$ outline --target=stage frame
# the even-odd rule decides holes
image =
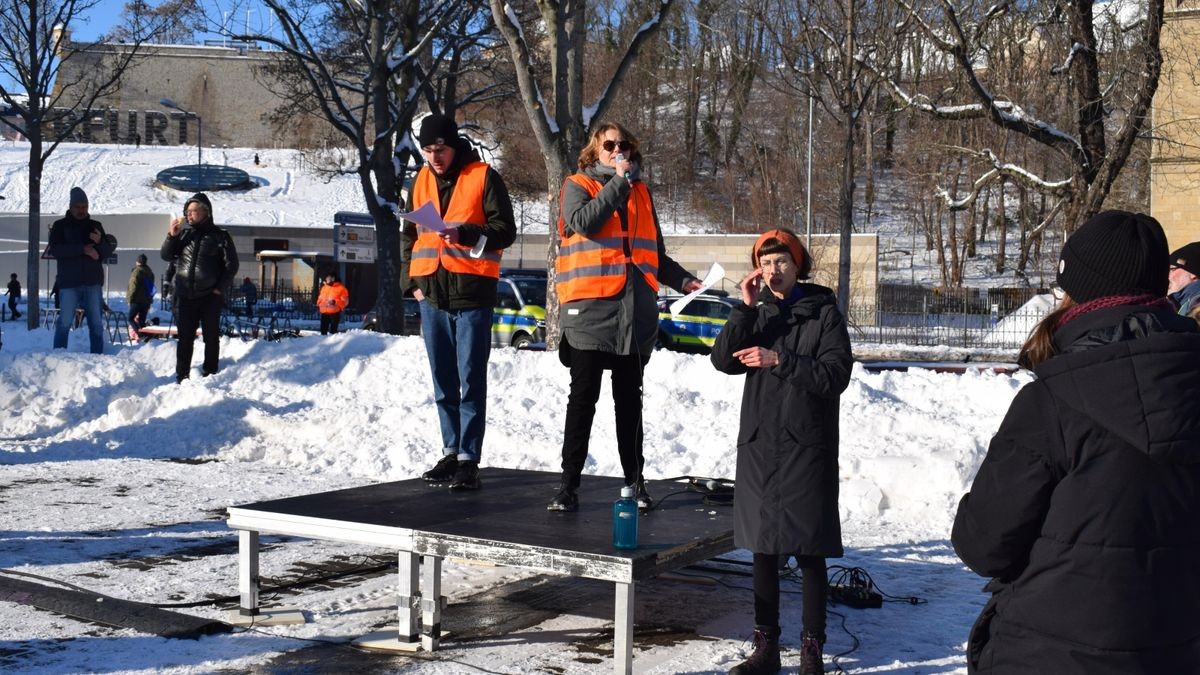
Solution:
[[[663,501],[656,510],[639,518],[639,547],[628,551],[614,548],[611,539],[612,505],[623,483],[620,478],[584,476],[578,512],[570,513],[547,512],[545,507],[558,484],[559,474],[511,469],[484,468],[481,472],[483,487],[477,491],[456,491],[414,479],[229,507],[228,526],[239,531],[239,615],[247,620],[269,611],[259,606],[259,535],[267,533],[376,546],[398,551],[398,621],[393,640],[374,634],[362,643],[367,648],[437,650],[441,636],[441,564],[446,557],[511,566],[567,576],[614,582],[614,673],[632,673],[635,584],[648,578],[734,550],[732,507],[704,505],[702,494],[685,491],[684,482],[648,481],[650,493]]]

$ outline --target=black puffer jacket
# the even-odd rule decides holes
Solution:
[[[972,630],[968,647],[969,671],[976,673],[1200,673],[1200,452],[1200,335],[1195,322],[1166,310],[1133,305],[1099,310],[1077,317],[1055,333],[1058,354],[1035,369],[1038,379],[1020,390],[990,446],[969,493],[960,502],[952,537],[956,552],[971,569],[993,579],[986,589],[994,594]]]
[[[804,296],[785,308],[764,288],[755,307],[736,305],[714,345],[710,360],[718,370],[732,374],[746,373],[738,435],[735,506],[735,544],[752,552],[840,557],[843,553],[838,505],[839,396],[849,384],[853,360],[846,323],[829,288],[811,284],[799,284]],[[770,368],[747,368],[732,353],[751,346],[764,346],[779,354],[779,364]]]
[[[193,227],[185,227],[177,237],[168,236],[161,247],[161,256],[163,260],[175,263],[176,273],[173,280],[174,299],[193,299],[210,294],[217,288],[227,297],[239,266],[238,256],[231,236],[224,230],[215,226],[210,217]]]

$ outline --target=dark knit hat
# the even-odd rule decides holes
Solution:
[[[207,211],[210,216],[212,215],[212,205],[206,194],[201,192],[195,194],[186,201],[184,205],[184,210],[186,211],[188,205],[194,202],[200,203]]]
[[[89,204],[89,200],[86,194],[82,188],[76,186],[71,188],[69,196],[69,206],[73,206],[77,204],[82,204],[86,205]]]
[[[1165,235],[1157,220],[1145,214],[1109,210],[1098,213],[1083,224],[1067,240],[1062,249],[1057,276],[1058,285],[1075,301],[1081,303],[1107,296],[1152,295],[1165,297],[1168,285],[1168,249]]]
[[[137,262],[140,264],[147,264],[148,260],[147,256],[144,254],[139,254],[137,257]]]
[[[417,139],[419,147],[423,148],[428,146],[441,144],[450,145],[455,145],[458,137],[458,128],[453,118],[445,115],[437,114],[431,114],[422,120]]]
[[[1170,254],[1170,265],[1182,268],[1194,275],[1200,276],[1200,242],[1193,242],[1183,246]]]

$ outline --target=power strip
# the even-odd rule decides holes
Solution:
[[[829,589],[829,598],[832,603],[860,609],[871,608],[881,608],[883,600],[882,596],[867,586],[856,584],[830,584]]]

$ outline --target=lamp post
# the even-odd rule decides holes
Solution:
[[[197,147],[197,164],[199,173],[203,171],[202,166],[202,121],[201,116],[197,113],[186,110],[180,106],[170,98],[161,98],[159,104],[167,108],[173,109],[188,115],[194,115],[197,119],[197,136],[198,140]]]

